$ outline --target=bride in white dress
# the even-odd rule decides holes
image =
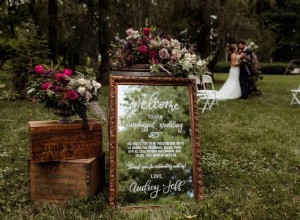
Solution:
[[[240,68],[238,60],[239,56],[238,55],[238,48],[236,44],[231,44],[230,47],[231,56],[230,59],[230,67],[229,76],[225,83],[224,84],[217,93],[216,96],[217,100],[236,99],[240,98],[242,94],[241,95],[241,90],[239,77],[240,73]]]

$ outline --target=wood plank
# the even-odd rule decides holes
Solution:
[[[73,124],[60,124],[55,121],[30,121],[29,124],[30,148],[30,159],[35,163],[43,162],[56,161],[68,159],[82,159],[101,156],[102,154],[102,127],[100,123],[91,120],[92,125],[92,129],[82,129],[82,121],[78,120]]]
[[[104,159],[104,155],[100,156],[102,157],[76,160],[66,160],[59,162],[33,163],[30,159],[28,162],[30,195],[33,201],[43,201],[52,202],[63,201],[75,197],[82,197],[87,198],[95,195],[99,191],[103,191],[104,181],[104,172],[105,168]]]

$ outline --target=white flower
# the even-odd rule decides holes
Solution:
[[[183,60],[181,63],[183,69],[189,71],[190,67],[191,67],[191,63],[187,60]]]
[[[185,53],[184,56],[185,59],[190,59],[191,58],[191,54],[189,53]]]
[[[161,46],[165,48],[169,48],[170,46],[170,42],[166,39],[162,39],[161,44]]]
[[[175,55],[179,53],[179,50],[175,48],[175,49],[172,50],[172,55]]]
[[[76,79],[72,79],[69,81],[69,85],[72,86],[76,85],[77,81]]]
[[[176,39],[171,39],[171,43],[170,43],[172,47],[177,49],[180,50],[180,42]]]
[[[92,84],[90,80],[86,80],[86,84],[84,85],[87,89],[88,90],[92,90],[93,88]]]
[[[78,80],[77,78],[77,82],[79,85],[83,85],[82,86],[86,84],[86,80],[83,78],[79,78]]]
[[[158,42],[155,40],[151,40],[150,43],[150,48],[156,48],[158,46]]]
[[[80,94],[84,94],[86,90],[86,88],[82,86],[81,85],[78,89],[78,91]]]
[[[92,80],[92,84],[95,89],[95,94],[97,91],[101,86],[101,84],[94,80]]]
[[[190,60],[192,64],[196,64],[197,60],[195,59],[197,58],[195,54],[193,54],[190,56],[191,60]]]
[[[199,60],[196,64],[196,65],[201,67],[206,65],[206,61],[203,60]]]

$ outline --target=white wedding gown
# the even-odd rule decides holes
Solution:
[[[229,77],[228,78],[224,84],[217,93],[216,96],[217,100],[236,99],[240,98],[242,94],[241,91],[239,76],[240,74],[240,67],[238,66],[231,66],[229,73]]]

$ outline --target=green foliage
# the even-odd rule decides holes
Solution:
[[[27,160],[29,154],[28,121],[57,119],[41,105],[19,101],[5,102],[0,100],[0,131],[0,218],[5,220],[12,219],[85,219],[89,220],[98,219],[159,219],[163,220],[168,219],[176,220],[187,219],[256,219],[260,220],[269,219],[300,219],[300,192],[299,187],[300,183],[299,168],[300,161],[299,146],[300,141],[299,132],[300,128],[299,119],[299,106],[289,104],[292,97],[290,92],[290,88],[296,88],[299,84],[299,76],[266,75],[260,85],[263,94],[259,96],[252,96],[247,100],[234,100],[221,102],[210,111],[203,114],[199,113],[202,158],[205,198],[198,203],[187,203],[180,201],[175,202],[173,206],[169,206],[148,210],[133,210],[115,209],[108,207],[107,184],[105,193],[88,200],[81,199],[74,199],[64,204],[32,203],[28,196]],[[108,146],[107,127],[103,127],[103,144],[106,155],[106,175],[108,181]],[[101,91],[99,103],[108,103],[108,87],[104,87]],[[226,78],[228,74],[215,74],[216,85],[217,90]]]
[[[287,67],[287,63],[259,63],[259,66],[260,64],[262,74],[267,75],[283,75]],[[214,72],[221,73],[229,73],[229,69],[230,67],[229,63],[225,62],[218,62],[214,69]]]
[[[29,64],[32,62],[35,63],[41,63],[46,60],[49,51],[47,48],[46,41],[37,35],[37,27],[30,21],[26,22],[28,23],[23,23],[18,27],[16,27],[16,37],[7,40],[8,47],[12,49],[5,51],[10,54],[7,57],[7,65],[11,66],[11,70],[14,74],[13,79],[14,87],[17,92],[21,97],[25,97],[25,90],[28,79]]]
[[[18,98],[20,98],[20,95],[14,90],[10,89],[8,90],[3,90],[0,94],[0,100],[4,100],[8,101],[15,100]]]
[[[214,67],[213,72],[222,73],[229,73],[230,65],[228,62],[218,62],[216,66]]]

